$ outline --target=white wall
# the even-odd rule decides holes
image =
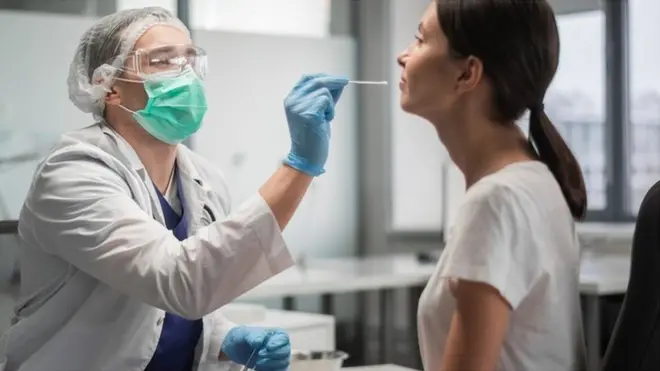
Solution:
[[[657,61],[660,60],[660,48],[658,48],[657,35],[660,35],[660,23],[657,21],[660,16],[660,1],[656,0],[630,0],[630,6],[629,18],[630,22],[630,66],[631,92],[633,100],[643,94],[654,91],[660,94],[660,71],[657,67]],[[642,114],[642,112],[636,112],[633,108],[633,113]],[[654,117],[658,115],[656,110]]]
[[[432,126],[422,119],[410,115],[402,111],[399,104],[399,93],[400,67],[396,64],[396,54],[402,51],[413,41],[421,16],[428,5],[428,0],[397,0],[391,2],[392,32],[391,48],[396,53],[391,58],[391,74],[390,79],[392,119],[392,151],[391,155],[392,167],[392,229],[396,231],[440,231],[443,225],[443,187],[444,183],[443,172],[448,159],[446,152]]]
[[[93,21],[84,17],[21,12],[0,11],[0,44],[7,50],[11,50],[13,57],[5,59],[0,70],[0,83],[3,87],[0,91],[0,219],[16,219],[30,183],[32,173],[40,158],[50,147],[63,131],[91,124],[91,118],[79,111],[68,99],[67,80],[69,65],[80,37]],[[11,166],[3,164],[13,158],[30,155],[34,157]]]
[[[253,194],[281,163],[291,146],[283,108],[283,99],[303,73],[325,72],[350,76],[354,75],[354,42],[349,39],[308,39],[283,36],[272,36],[200,31],[195,33],[198,44],[207,50],[212,63],[207,81],[208,94],[216,103],[210,107],[205,124],[193,141],[194,149],[218,165],[225,171],[232,193],[235,206]],[[353,253],[356,249],[357,221],[356,136],[356,87],[350,85],[344,92],[337,108],[337,116],[332,125],[332,147],[325,174],[315,180],[313,186],[285,232],[285,237],[294,252],[317,256],[344,255]]]

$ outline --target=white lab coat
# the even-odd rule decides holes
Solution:
[[[7,371],[142,371],[151,359],[160,335],[165,311],[193,319],[203,317],[204,329],[197,353],[198,371],[225,370],[230,365],[217,359],[226,332],[234,325],[216,311],[242,294],[294,264],[277,223],[265,201],[257,194],[230,214],[227,188],[221,174],[213,165],[183,146],[179,147],[177,159],[185,200],[184,211],[190,215],[189,238],[181,243],[166,229],[158,198],[145,170],[133,149],[107,125],[97,124],[65,135],[37,170],[19,220],[21,291],[16,310],[15,324],[5,336],[7,343]]]

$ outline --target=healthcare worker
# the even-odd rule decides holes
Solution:
[[[290,152],[281,168],[245,203],[231,212],[226,184],[217,168],[179,143],[200,129],[207,105],[202,82],[207,61],[203,50],[192,44],[188,29],[167,11],[156,7],[124,11],[102,18],[83,35],[70,69],[69,95],[77,107],[94,115],[96,124],[64,135],[36,172],[19,221],[21,284],[14,325],[6,337],[7,371],[134,371],[227,370],[231,361],[261,370],[287,370],[291,351],[288,337],[283,331],[233,325],[216,310],[252,288],[294,264],[281,235],[314,177],[323,174],[329,148],[330,126],[336,102],[348,80],[326,75],[305,76],[284,101],[292,143]]]
[[[453,161],[464,175],[467,191],[433,276],[428,283],[419,302],[418,325],[421,354],[425,371],[553,371],[582,370],[585,357],[578,290],[580,256],[574,221],[584,216],[586,209],[585,184],[577,161],[544,112],[543,99],[558,66],[559,41],[555,17],[547,0],[438,0],[431,2],[423,16],[415,40],[397,59],[402,68],[400,85],[402,109],[430,121]],[[528,110],[529,114],[529,142],[515,122]]]

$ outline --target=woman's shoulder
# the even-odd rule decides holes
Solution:
[[[522,215],[532,216],[551,213],[555,216],[565,216],[572,219],[559,185],[546,165],[537,161],[530,161],[510,165],[501,170],[481,179],[467,192],[466,199],[474,203],[486,203],[499,210],[513,210],[520,211]],[[561,210],[556,205],[565,205],[565,210]]]

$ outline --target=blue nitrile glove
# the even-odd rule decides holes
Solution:
[[[258,371],[287,371],[290,363],[291,348],[288,335],[281,330],[275,329],[268,329],[256,327],[239,326],[230,330],[225,339],[221,348],[222,352],[234,362],[254,369]],[[250,360],[250,357],[256,348],[256,351]]]
[[[324,166],[328,158],[330,135],[330,122],[335,118],[335,106],[348,82],[348,78],[324,74],[303,76],[286,98],[284,104],[292,143],[290,151],[284,163],[289,166],[311,176],[318,176],[324,173]]]

